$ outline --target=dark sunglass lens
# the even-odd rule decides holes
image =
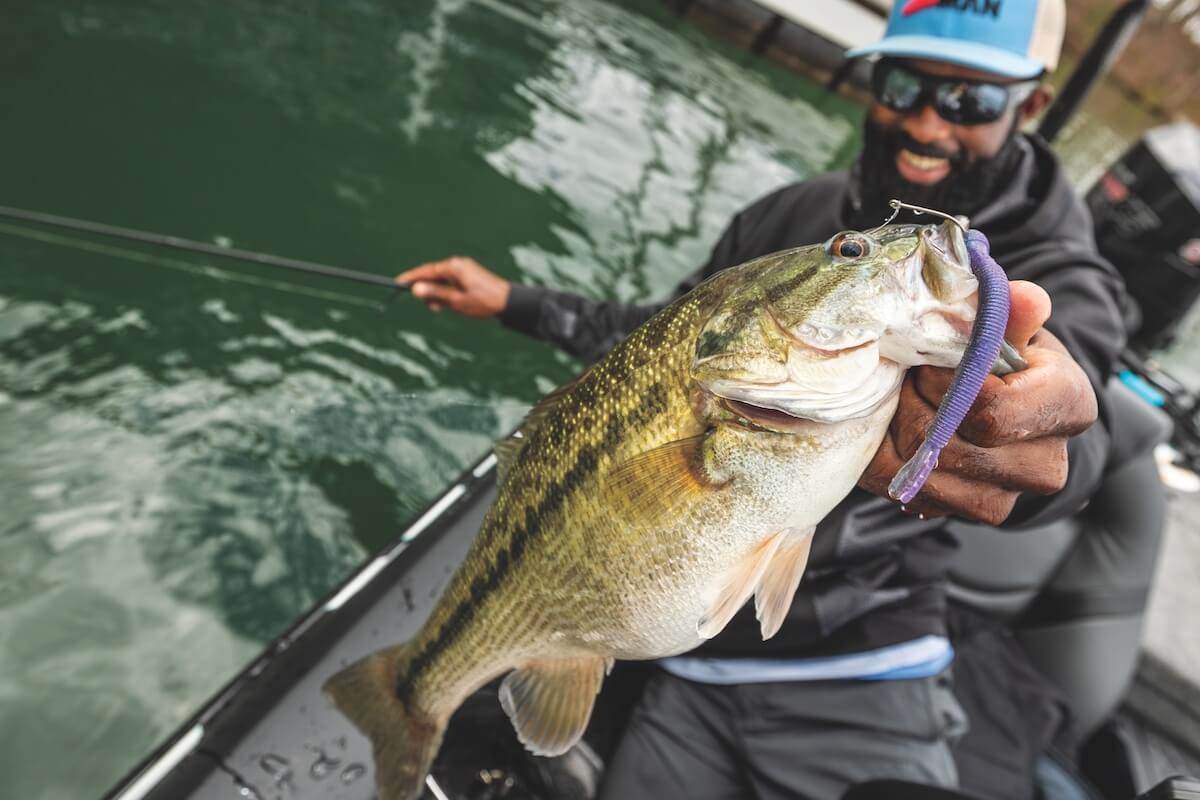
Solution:
[[[915,105],[921,93],[921,80],[916,76],[894,66],[881,64],[876,67],[874,84],[876,99],[882,104],[893,110],[900,111],[907,111]]]
[[[1007,106],[1008,98],[1008,90],[1001,86],[989,84],[947,83],[939,86],[937,94],[937,107],[940,115],[948,121],[957,124],[981,124],[995,121],[1002,115]]]
[[[961,124],[964,120],[964,107],[970,103],[966,96],[969,90],[968,85],[963,83],[943,83],[938,86],[937,93],[937,109],[939,114],[948,121]]]
[[[972,87],[973,91],[969,93],[970,101],[965,109],[968,119],[975,119],[981,123],[994,121],[1000,118],[1008,106],[1009,95],[1008,90],[1001,86],[985,84],[980,84]]]

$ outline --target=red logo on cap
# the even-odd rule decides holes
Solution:
[[[947,7],[959,11],[969,11],[981,14],[987,14],[995,18],[999,15],[1001,0],[908,0],[900,11],[903,16],[909,16],[931,7]]]
[[[927,8],[933,7],[938,5],[941,0],[909,0],[903,7],[901,12],[903,16],[909,16]]]

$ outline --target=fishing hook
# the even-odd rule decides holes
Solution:
[[[952,222],[959,227],[965,236],[968,231],[967,223],[962,218],[950,215],[940,211],[910,204],[904,203],[896,198],[889,201],[889,205],[893,210],[892,214],[884,223],[885,225],[891,223],[898,215],[902,209],[908,209],[919,215],[927,213],[933,215],[943,218]]]

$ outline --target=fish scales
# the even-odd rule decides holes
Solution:
[[[501,495],[485,518],[480,533],[481,547],[474,549],[448,587],[438,615],[425,628],[435,633],[422,646],[409,668],[397,676],[397,684],[409,697],[417,689],[437,690],[462,679],[454,671],[434,672],[443,659],[455,660],[455,647],[469,652],[501,641],[511,648],[521,633],[491,619],[526,622],[539,618],[539,609],[529,607],[532,594],[508,594],[508,603],[497,603],[495,591],[503,581],[519,581],[535,547],[542,560],[552,565],[602,563],[614,557],[614,540],[588,525],[601,512],[596,501],[580,490],[598,470],[628,455],[651,449],[678,436],[678,427],[661,419],[693,417],[685,390],[685,378],[692,354],[677,344],[694,337],[706,296],[698,295],[677,304],[620,344],[611,357],[589,372],[532,432],[523,447],[538,448],[548,456],[537,462],[518,462],[506,480],[514,489]],[[571,575],[577,582],[563,580],[559,608],[591,607],[603,589],[588,570],[575,570]],[[420,685],[427,674],[438,674],[440,686]]]
[[[853,487],[882,439],[897,403],[904,368],[923,362],[952,367],[962,355],[975,280],[959,259],[961,234],[947,226],[887,226],[868,232],[845,232],[824,244],[774,254],[722,272],[654,316],[579,378],[534,407],[517,437],[497,446],[501,483],[474,543],[416,638],[365,658],[331,678],[325,690],[372,742],[381,800],[410,800],[417,796],[450,716],[470,692],[506,672],[499,699],[523,742],[536,754],[563,753],[582,734],[607,665],[615,658],[645,659],[685,652],[717,632],[753,596],[765,639],[782,624],[803,571],[814,527]]]

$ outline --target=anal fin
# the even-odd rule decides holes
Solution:
[[[546,756],[562,755],[580,739],[589,721],[596,695],[607,671],[611,666],[611,659],[587,656],[569,659],[549,659],[528,662],[508,675],[501,684],[499,696],[502,707],[511,720],[522,743],[535,755]]]
[[[781,541],[755,588],[756,618],[760,621],[763,640],[769,639],[777,633],[787,615],[807,563],[811,546],[813,529],[803,531],[793,530],[780,535]]]

